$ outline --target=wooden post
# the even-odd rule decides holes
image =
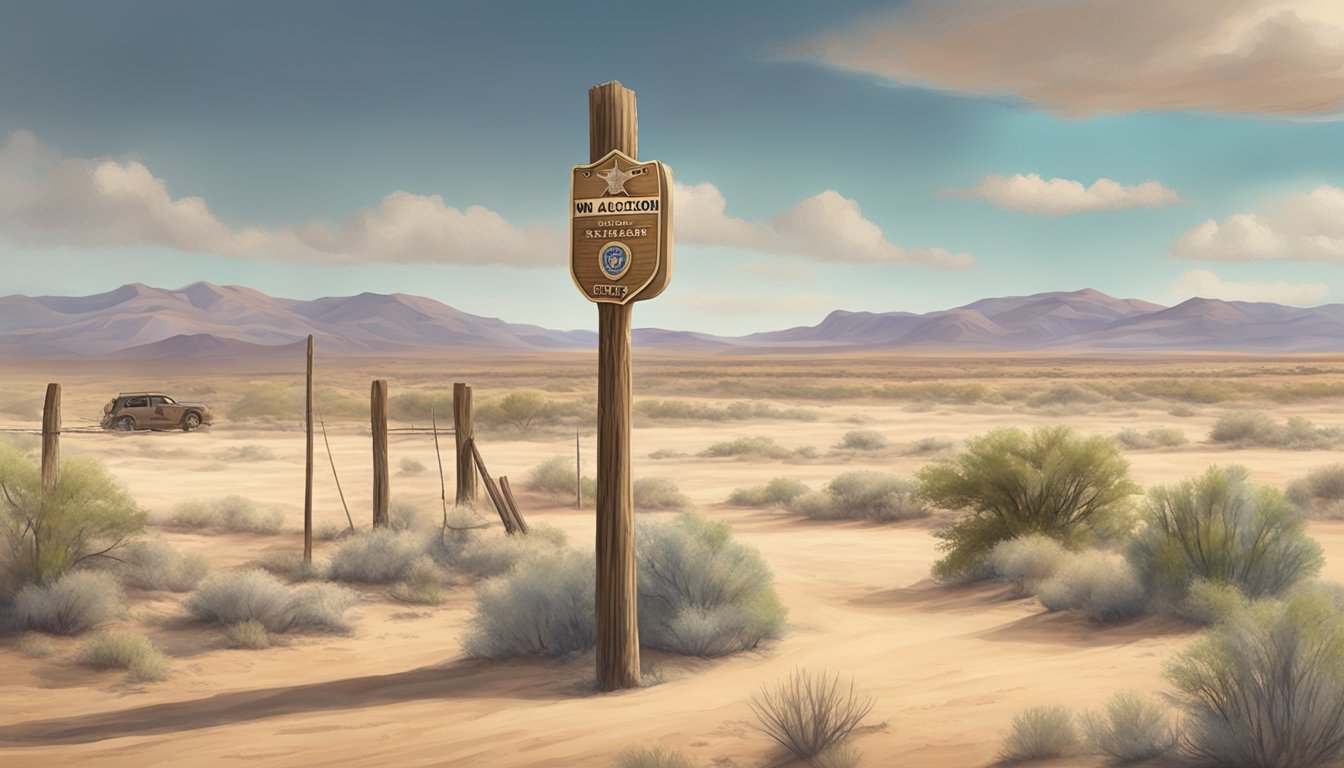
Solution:
[[[374,528],[387,526],[389,522],[390,491],[389,480],[387,407],[388,389],[387,380],[373,380],[371,387],[371,425],[373,449],[373,524]]]
[[[575,463],[576,469],[576,484],[575,509],[582,509],[582,483],[581,464],[580,441],[580,435],[578,429],[576,429],[576,439],[575,443],[576,453],[576,459]]]
[[[488,494],[499,515],[507,533],[511,535],[518,531],[513,521],[508,507],[500,491],[489,474],[478,449],[473,440],[468,445],[468,454],[473,460],[476,468],[479,472]]]
[[[60,457],[60,441],[61,419],[60,415],[61,387],[60,383],[49,383],[46,392],[43,414],[41,456],[41,482],[44,493],[54,491],[58,481]]]
[[[527,534],[530,532],[515,499],[507,476],[500,476],[499,481],[499,485],[502,496],[508,508],[515,525],[520,533]]]
[[[312,547],[313,525],[312,514],[313,500],[314,462],[314,388],[313,379],[314,337],[310,334],[307,339],[306,382],[306,429],[304,527],[304,564],[312,564]]]
[[[456,504],[474,507],[478,496],[476,475],[470,445],[474,438],[474,423],[472,409],[472,388],[464,383],[455,383],[453,390],[454,424],[456,451],[456,474],[457,478],[456,497]]]
[[[596,535],[596,659],[598,683],[603,690],[636,687],[640,681],[640,656],[637,622],[637,600],[630,443],[631,401],[631,304],[599,303],[598,448]],[[612,81],[589,90],[590,162],[596,162],[613,150],[618,150],[638,160],[638,134],[635,92]]]

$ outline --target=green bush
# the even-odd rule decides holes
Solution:
[[[842,474],[827,484],[822,491],[799,496],[791,501],[787,508],[793,513],[817,520],[858,519],[888,522],[928,517],[931,511],[915,497],[915,486],[912,481],[890,474],[865,470]]]
[[[733,540],[728,524],[697,515],[682,515],[671,521],[640,519],[636,529],[636,544],[640,639],[644,646],[690,655],[713,657],[757,647],[762,640],[778,638],[782,634],[786,612],[773,587],[773,575],[758,550]]]
[[[283,527],[283,514],[277,509],[260,510],[252,500],[236,495],[231,495],[209,501],[191,500],[177,504],[169,523],[190,528],[208,528],[219,532],[273,534],[278,533]]]
[[[586,651],[595,645],[594,564],[592,555],[565,550],[544,553],[523,561],[500,577],[488,579],[477,586],[475,610],[464,646],[465,652],[472,657],[501,658],[536,655],[561,657]]]
[[[747,702],[756,716],[761,730],[801,760],[809,760],[842,743],[872,710],[876,700],[869,697],[861,697],[854,693],[853,681],[843,682],[839,674],[831,675],[825,672],[815,673],[800,668],[773,688],[764,687]]]
[[[131,680],[142,681],[161,681],[168,677],[168,660],[148,638],[124,632],[99,632],[90,637],[79,649],[78,662],[96,669],[123,669],[129,671]]]
[[[575,497],[576,482],[581,482],[583,499],[594,499],[596,495],[596,481],[586,476],[579,481],[576,477],[575,465],[572,459],[562,456],[557,456],[549,459],[533,468],[529,474],[529,488],[538,492],[571,499]]]
[[[269,632],[280,633],[303,629],[344,631],[347,627],[343,614],[358,601],[354,593],[343,587],[321,583],[289,587],[259,568],[255,570],[220,573],[208,578],[186,603],[187,609],[197,620],[229,626],[255,619]]]
[[[61,635],[76,635],[125,613],[125,601],[121,586],[112,575],[104,572],[72,571],[45,585],[29,585],[19,593],[16,600],[18,624],[23,628]]]
[[[817,455],[815,449],[809,446],[791,450],[777,444],[771,437],[739,437],[731,441],[724,441],[713,444],[705,450],[700,452],[698,456],[708,458],[745,458],[768,459],[800,459],[813,458]]]
[[[1257,447],[1305,450],[1330,448],[1344,440],[1344,430],[1337,428],[1318,428],[1310,421],[1300,417],[1290,418],[1286,424],[1279,424],[1266,414],[1255,412],[1240,412],[1226,415],[1218,420],[1210,433],[1210,438],[1213,442],[1231,444],[1237,447]]]
[[[98,463],[85,457],[67,457],[62,463],[54,491],[43,494],[39,462],[7,442],[0,442],[0,537],[0,593],[13,593],[27,584],[43,585],[53,582],[82,564],[101,558],[113,558],[127,539],[144,530],[148,516]]]
[[[1260,768],[1312,768],[1336,764],[1344,747],[1344,614],[1337,600],[1319,589],[1297,589],[1283,601],[1262,600],[1210,631],[1167,665],[1166,676],[1176,689],[1175,700],[1183,710],[1187,745],[1195,757],[1220,765]]]
[[[810,492],[808,486],[795,478],[787,477],[779,477],[771,480],[766,485],[733,491],[727,502],[737,506],[754,507],[785,507],[798,497]]]
[[[1029,407],[1042,408],[1101,402],[1104,398],[1096,392],[1073,383],[1058,383],[1043,391],[1035,393],[1027,398],[1026,403]]]
[[[675,482],[667,478],[642,478],[634,481],[632,489],[635,510],[682,510],[691,506],[691,499],[682,493]]]
[[[785,419],[791,421],[813,422],[819,419],[817,412],[799,408],[780,408],[760,401],[737,401],[725,406],[694,401],[678,400],[640,400],[635,403],[633,410],[634,416],[651,419],[690,420],[720,422],[759,419]]]
[[[208,570],[208,563],[203,556],[195,554],[183,555],[166,542],[158,539],[138,539],[127,544],[122,554],[118,569],[127,583],[143,589],[179,592],[190,592],[203,579]]]
[[[264,624],[254,618],[226,626],[226,637],[231,647],[243,649],[260,650],[270,647],[270,636]]]
[[[1148,700],[1136,692],[1127,691],[1116,694],[1107,701],[1103,711],[1083,713],[1081,723],[1088,742],[1099,752],[1122,764],[1154,759],[1170,752],[1178,743],[1179,733],[1169,720],[1166,708]]]
[[[925,456],[940,453],[951,448],[955,444],[951,441],[933,437],[927,437],[916,441],[905,448],[902,455],[911,456]]]
[[[1344,464],[1333,464],[1312,469],[1303,477],[1290,482],[1286,489],[1286,496],[1313,516],[1332,519],[1344,518]]]
[[[1124,429],[1116,434],[1116,439],[1122,446],[1132,449],[1150,449],[1164,447],[1175,447],[1186,444],[1187,438],[1182,431],[1171,428],[1155,428],[1144,433],[1134,429]]]
[[[1247,482],[1249,471],[1240,466],[1214,467],[1198,478],[1152,489],[1142,512],[1143,525],[1129,545],[1128,556],[1151,595],[1178,607],[1184,602],[1191,583],[1198,579],[1233,585],[1250,597],[1273,595],[1318,572],[1323,562],[1322,549],[1305,534],[1305,519],[1302,512],[1273,488],[1254,486]]]
[[[274,421],[291,420],[300,421],[304,419],[306,394],[303,386],[285,382],[264,381],[251,383],[243,389],[240,397],[227,410],[230,420],[235,422],[252,421]],[[315,390],[314,397],[315,406],[325,419],[367,419],[369,414],[367,399],[358,398],[342,391],[321,387]]]
[[[1008,732],[1003,738],[998,759],[1005,764],[1034,760],[1041,760],[1072,756],[1077,751],[1079,744],[1073,724],[1072,714],[1067,706],[1036,706],[1018,713],[1014,718]]]
[[[837,447],[845,450],[862,451],[878,451],[885,450],[890,447],[889,441],[880,433],[874,430],[852,430],[844,434],[840,443]]]
[[[1179,614],[1188,620],[1198,624],[1208,626],[1224,622],[1249,607],[1250,601],[1236,586],[1223,582],[1214,582],[1200,577],[1191,582],[1184,602],[1179,608]]]
[[[1045,534],[1071,547],[1118,535],[1130,528],[1130,496],[1140,489],[1129,480],[1128,465],[1112,442],[1100,437],[1080,437],[1067,427],[1040,427],[1028,434],[1018,429],[998,429],[969,441],[961,454],[926,467],[918,473],[919,496],[938,506],[968,513],[937,533],[944,556],[934,567],[935,576],[945,581],[965,578],[980,568],[983,560],[998,542],[1034,533]]]

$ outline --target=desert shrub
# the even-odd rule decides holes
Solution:
[[[948,440],[932,437],[926,437],[912,443],[904,449],[903,454],[907,456],[924,456],[942,452],[949,449],[953,446],[953,442]]]
[[[1079,744],[1073,724],[1072,714],[1067,706],[1036,706],[1017,713],[1001,744],[999,758],[1002,763],[1013,763],[1031,760],[1041,760],[1070,756],[1076,752]]]
[[[1286,496],[1313,516],[1335,519],[1344,518],[1344,464],[1334,464],[1311,469],[1304,477],[1291,481],[1286,488]]]
[[[191,500],[176,505],[170,523],[190,528],[208,528],[219,532],[272,534],[280,532],[283,525],[283,514],[277,509],[260,510],[252,500],[236,495],[230,495],[222,498],[207,501]]]
[[[427,467],[420,461],[409,457],[403,457],[399,463],[399,473],[406,475],[414,475],[421,474],[427,471]]]
[[[1211,379],[1183,378],[1181,379],[1160,379],[1137,381],[1132,386],[1137,393],[1150,397],[1175,401],[1183,403],[1214,404],[1247,399],[1251,394],[1248,390],[1244,381],[1233,382]]]
[[[402,579],[416,561],[426,553],[427,539],[424,534],[408,531],[399,531],[388,528],[375,528],[360,532],[344,541],[331,557],[329,571],[332,580],[351,582],[388,584]]]
[[[667,448],[655,450],[649,454],[649,458],[657,460],[662,459],[683,458],[689,455],[684,452]]]
[[[506,535],[502,534],[473,537],[461,547],[456,558],[448,563],[478,578],[488,578],[505,574],[521,562],[536,557],[556,552],[565,548],[567,537],[563,530],[544,525],[535,525],[527,535]]]
[[[649,747],[631,748],[623,751],[616,757],[615,764],[617,768],[694,768],[694,763],[689,758],[679,751],[660,745]]]
[[[264,649],[270,647],[270,636],[264,624],[254,618],[227,626],[225,632],[226,638],[230,646],[236,648],[256,650]]]
[[[13,593],[26,584],[47,585],[88,561],[113,556],[127,539],[143,530],[148,518],[127,493],[96,461],[82,457],[67,457],[62,463],[54,491],[43,493],[39,462],[7,441],[0,441],[0,548],[0,592]]]
[[[1184,601],[1189,586],[1196,578],[1233,585],[1250,597],[1277,594],[1300,580],[1318,572],[1323,562],[1321,547],[1306,536],[1304,514],[1275,489],[1248,484],[1249,471],[1240,466],[1212,467],[1198,478],[1151,489],[1142,513],[1143,526],[1131,542],[1127,553],[1149,592],[1177,607]]]
[[[691,506],[691,499],[681,492],[674,480],[666,478],[643,478],[634,481],[632,491],[635,510],[680,510]]]
[[[1184,600],[1179,607],[1180,615],[1190,621],[1205,626],[1222,623],[1251,605],[1249,599],[1234,585],[1223,582],[1214,582],[1200,577],[1191,582]]]
[[[773,576],[758,550],[733,540],[727,523],[695,515],[684,515],[669,521],[640,519],[636,528],[640,638],[645,646],[691,655],[710,657],[756,647],[763,640],[780,637],[786,613],[773,587]]]
[[[780,477],[770,480],[766,485],[733,491],[727,502],[738,506],[757,507],[786,506],[798,497],[810,492],[808,486],[795,478],[787,477]]]
[[[1214,442],[1231,444],[1237,447],[1257,447],[1305,450],[1329,448],[1344,440],[1344,429],[1317,427],[1311,422],[1301,417],[1290,418],[1286,424],[1280,424],[1266,414],[1257,412],[1239,412],[1223,416],[1215,424],[1210,433],[1210,439]]]
[[[97,632],[81,646],[77,658],[79,663],[97,669],[123,669],[129,671],[131,679],[139,681],[161,681],[168,677],[168,660],[148,638],[129,632]]]
[[[269,553],[259,560],[258,565],[267,571],[285,578],[291,581],[307,581],[324,580],[329,578],[329,564],[319,560],[311,562],[305,562],[301,553],[289,551]]]
[[[265,381],[251,383],[243,389],[240,397],[227,410],[230,420],[235,422],[252,421],[303,420],[305,411],[305,389],[301,386],[282,382]],[[315,389],[314,400],[318,411],[327,419],[337,418],[348,419],[361,418],[368,419],[368,399],[357,398],[346,392],[323,387]]]
[[[1086,712],[1080,718],[1083,731],[1088,742],[1094,749],[1121,763],[1149,760],[1170,752],[1178,743],[1179,733],[1169,720],[1166,708],[1133,691],[1123,691],[1109,698],[1101,712]]]
[[[215,458],[220,461],[231,462],[266,461],[276,459],[275,454],[270,448],[260,445],[248,444],[246,445],[229,447],[215,454]]]
[[[229,626],[251,620],[257,621],[270,632],[281,633],[300,629],[331,630],[345,630],[344,614],[358,600],[350,590],[335,585],[318,583],[291,588],[264,571],[256,569],[216,574],[208,579],[187,601],[186,608],[198,620]]]
[[[697,455],[708,458],[743,458],[772,459],[813,458],[816,454],[815,448],[807,447],[791,450],[777,444],[771,437],[743,437],[732,440],[715,443]]]
[[[937,533],[944,556],[934,567],[934,574],[943,581],[967,577],[999,541],[1034,533],[1044,534],[1069,545],[1079,545],[1129,530],[1130,495],[1139,490],[1129,479],[1128,465],[1112,442],[1097,436],[1082,438],[1066,427],[1040,427],[1028,434],[1018,429],[998,429],[969,441],[961,454],[926,467],[918,473],[919,496],[938,506],[969,513]]]
[[[574,462],[566,457],[552,457],[529,471],[529,488],[542,493],[573,499],[575,495],[576,475]],[[586,499],[596,498],[596,481],[586,476],[581,479],[582,496]]]
[[[500,577],[488,579],[477,586],[475,610],[464,645],[467,654],[474,657],[501,658],[536,655],[559,657],[588,650],[595,645],[594,566],[592,555],[559,549],[523,561]]]
[[[1095,391],[1073,383],[1059,383],[1026,398],[1026,404],[1031,407],[1042,408],[1101,402],[1104,398]]]
[[[1198,415],[1198,411],[1188,406],[1183,405],[1179,405],[1168,410],[1169,415],[1179,418],[1190,418]]]
[[[1156,428],[1143,432],[1133,429],[1124,429],[1116,434],[1115,439],[1126,448],[1135,449],[1150,449],[1162,447],[1177,447],[1186,443],[1187,439],[1184,433],[1173,428]]]
[[[1096,621],[1107,622],[1121,621],[1144,613],[1148,599],[1142,583],[1128,562],[1120,555],[1093,550],[1070,554],[1060,565],[1054,574],[1040,585],[1037,595],[1043,605],[1050,611],[1075,610]]]
[[[755,419],[783,419],[807,422],[816,421],[819,417],[815,411],[799,408],[781,408],[761,401],[736,401],[725,406],[688,400],[639,400],[633,407],[634,415],[642,418],[709,421],[716,422]]]
[[[316,527],[314,531],[314,537],[320,541],[331,541],[339,539],[350,530],[348,526],[341,526],[328,523]]]
[[[1297,589],[1283,601],[1262,600],[1210,631],[1167,665],[1166,676],[1176,689],[1174,699],[1184,712],[1186,746],[1195,756],[1219,765],[1276,768],[1310,768],[1335,764],[1344,749],[1344,623],[1338,602],[1319,589]]]
[[[208,571],[208,563],[203,556],[195,554],[182,554],[166,542],[158,539],[141,539],[130,542],[124,549],[118,568],[126,582],[141,589],[187,592],[195,588]]]
[[[62,635],[78,634],[123,614],[125,610],[125,601],[121,586],[111,574],[103,572],[73,571],[46,585],[29,585],[18,594],[16,602],[18,624],[28,629]]]
[[[542,393],[531,391],[518,391],[510,393],[497,402],[492,404],[498,411],[499,415],[503,422],[519,430],[524,430],[532,427],[534,423],[543,420],[549,402]]]
[[[402,500],[393,500],[390,505],[388,516],[388,525],[392,530],[403,531],[424,530],[432,525],[431,519],[418,506]]]
[[[798,758],[808,760],[844,741],[871,711],[875,703],[871,697],[861,697],[855,693],[852,681],[842,681],[841,677],[824,672],[815,673],[799,669],[772,688],[765,686],[747,702],[758,720],[760,729]]]
[[[987,558],[987,564],[995,577],[1012,582],[1022,591],[1033,592],[1054,574],[1070,555],[1057,540],[1038,534],[1032,535],[1002,541],[993,548]]]
[[[880,433],[874,430],[851,430],[843,435],[842,439],[837,447],[845,450],[864,451],[878,451],[885,450],[890,447],[889,441]]]
[[[27,633],[17,640],[14,647],[16,651],[32,658],[44,658],[54,655],[58,650],[56,644],[48,637],[39,633]]]
[[[796,497],[788,506],[790,511],[812,519],[862,519],[886,522],[926,517],[931,513],[915,496],[915,486],[913,482],[897,476],[873,471],[854,471],[837,476],[820,491]]]
[[[388,417],[393,420],[426,425],[436,421],[440,426],[451,421],[453,412],[453,397],[452,390],[446,391],[414,391],[391,395],[388,400]]]
[[[435,605],[443,601],[443,584],[445,576],[433,560],[426,556],[422,556],[413,562],[392,587],[390,593],[396,599],[409,603]]]

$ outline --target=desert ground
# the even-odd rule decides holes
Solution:
[[[349,634],[294,634],[265,650],[230,649],[218,628],[188,621],[179,593],[130,591],[130,614],[115,624],[149,636],[170,658],[172,674],[162,682],[130,683],[122,672],[90,670],[72,663],[78,638],[56,638],[56,654],[32,659],[0,637],[0,762],[7,766],[329,765],[489,767],[606,766],[625,748],[660,743],[682,750],[701,766],[786,766],[790,757],[757,728],[747,698],[798,668],[842,672],[877,703],[853,741],[866,764],[959,768],[993,764],[1001,736],[1017,710],[1045,702],[1094,707],[1122,688],[1163,692],[1162,664],[1198,636],[1198,630],[1174,619],[1152,617],[1106,627],[1067,612],[1048,614],[1034,598],[1016,598],[1001,584],[947,587],[929,580],[941,518],[898,523],[821,522],[725,503],[732,491],[786,475],[818,488],[843,471],[871,469],[907,475],[993,427],[1066,424],[1087,435],[1174,426],[1190,440],[1179,447],[1125,451],[1135,481],[1145,487],[1198,474],[1211,464],[1244,463],[1257,482],[1280,487],[1314,467],[1339,462],[1337,450],[1236,449],[1207,440],[1218,417],[1244,408],[1344,427],[1344,362],[1334,358],[1138,357],[1013,357],[651,356],[635,351],[635,476],[672,478],[701,514],[725,520],[737,539],[761,550],[789,617],[786,635],[753,651],[710,660],[645,652],[646,687],[604,695],[592,688],[593,658],[496,661],[468,659],[460,646],[474,608],[472,584],[460,579],[438,607],[398,603],[384,587],[362,587]],[[33,430],[47,381],[62,382],[65,427],[95,425],[103,404],[117,392],[152,389],[212,404],[217,422],[200,432],[66,433],[62,452],[99,458],[150,514],[158,534],[184,551],[204,554],[215,572],[302,549],[304,446],[301,413],[291,408],[302,381],[302,360],[293,365],[230,363],[152,369],[98,362],[6,363],[0,369],[0,428]],[[334,459],[356,525],[369,525],[371,493],[368,381],[387,378],[392,396],[450,392],[454,380],[474,385],[478,409],[517,389],[542,392],[565,416],[531,426],[481,423],[477,437],[491,474],[511,477],[528,522],[563,528],[573,544],[591,546],[595,515],[568,500],[527,489],[528,470],[553,456],[572,456],[578,426],[585,475],[596,464],[591,409],[596,369],[591,355],[493,359],[466,355],[442,360],[320,360],[317,377]],[[283,510],[286,529],[278,535],[223,534],[166,525],[175,504],[232,494]],[[392,498],[420,510],[429,525],[441,512],[433,441],[423,432],[391,436]],[[687,401],[714,408],[746,400],[775,408],[745,419],[639,417],[644,400]],[[787,449],[815,447],[813,458],[709,458],[696,455],[715,442],[768,436]],[[345,517],[319,433],[315,493],[315,526],[345,526]],[[1325,578],[1344,581],[1344,521],[1313,521],[1309,531],[1326,548]],[[855,428],[879,431],[892,445],[886,452],[841,451],[834,446]],[[278,417],[247,418],[232,407],[245,396],[290,398]],[[953,444],[942,452],[909,456],[902,448],[929,437]],[[448,490],[453,488],[451,438],[444,438]],[[406,457],[430,469],[411,475],[397,469]],[[315,558],[328,557],[339,542],[316,541]],[[1100,757],[1051,764],[1102,766]]]

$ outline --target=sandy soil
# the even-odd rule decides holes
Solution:
[[[58,654],[36,660],[14,650],[14,638],[0,639],[0,762],[7,766],[152,766],[157,765],[604,766],[623,748],[661,743],[686,751],[699,766],[786,766],[785,755],[755,728],[747,697],[799,667],[846,672],[878,704],[854,742],[870,765],[975,767],[993,762],[1000,736],[1017,710],[1044,702],[1093,707],[1121,688],[1162,691],[1162,664],[1196,636],[1187,626],[1161,618],[1102,628],[1070,614],[1047,614],[1035,599],[1016,599],[998,585],[946,588],[926,580],[936,553],[932,524],[815,523],[723,503],[732,490],[788,474],[817,487],[843,471],[868,467],[909,475],[930,459],[900,455],[900,446],[930,436],[958,442],[996,426],[1067,423],[1089,434],[1176,425],[1193,441],[1175,450],[1128,451],[1135,479],[1144,486],[1189,476],[1214,463],[1245,463],[1259,482],[1281,485],[1316,466],[1339,461],[1334,451],[1232,450],[1203,442],[1222,406],[1194,406],[1192,416],[1171,417],[1172,403],[1101,404],[1054,413],[1013,406],[911,407],[909,402],[774,400],[775,405],[816,410],[817,422],[641,423],[634,434],[636,475],[672,477],[702,512],[728,521],[739,539],[760,549],[776,574],[778,590],[790,613],[786,638],[758,651],[711,662],[646,653],[645,666],[659,682],[638,690],[601,695],[591,688],[592,660],[487,662],[465,659],[459,647],[472,611],[472,586],[458,584],[441,607],[410,606],[392,601],[384,588],[364,588],[350,635],[296,635],[265,651],[229,650],[218,630],[186,622],[179,594],[132,592],[130,615],[119,624],[148,635],[171,656],[173,675],[162,683],[127,684],[122,673],[90,671],[72,664],[78,639],[57,639]],[[235,493],[284,510],[289,531],[276,536],[211,534],[162,526],[160,534],[184,550],[204,553],[217,571],[301,548],[303,437],[293,422],[258,428],[222,417],[214,428],[194,433],[66,434],[65,454],[98,456],[155,518],[163,521],[179,501]],[[21,400],[38,398],[48,377],[64,381],[67,426],[94,419],[114,389],[181,387],[226,407],[238,385],[270,373],[235,370],[154,379],[152,372],[33,367],[0,373],[0,389]],[[392,437],[393,497],[437,515],[439,490],[432,442],[423,434]],[[573,433],[561,430],[524,439],[502,430],[480,437],[489,468],[523,486],[529,468],[552,456],[573,454]],[[334,457],[357,524],[370,517],[369,435],[356,419],[331,424]],[[750,435],[770,436],[786,447],[815,446],[822,456],[802,462],[694,458],[712,442]],[[580,546],[593,539],[593,514],[524,490],[519,500],[530,522],[561,526]],[[585,389],[584,362],[572,363],[558,379],[503,361],[474,373],[491,385]],[[315,523],[343,525],[344,516],[319,435]],[[896,450],[872,456],[832,448],[856,420],[888,437]],[[1344,580],[1344,523],[1316,522],[1311,531],[1327,549],[1326,577]],[[1344,406],[1336,399],[1273,407],[1274,416],[1304,415],[1321,425],[1344,426]],[[1011,369],[1016,380],[1055,375],[1067,363],[1025,361]],[[427,368],[402,368],[393,388],[450,381]],[[337,383],[359,393],[379,364],[341,368]],[[258,461],[227,460],[226,449],[260,445],[275,457]],[[431,468],[424,474],[397,474],[398,461],[409,456]],[[0,413],[0,427],[31,427],[30,416]],[[1163,364],[1175,372],[1218,364],[1197,360]],[[1100,376],[1115,366],[1091,360],[1080,375]],[[647,458],[657,448],[690,454],[670,459]],[[583,437],[584,464],[594,466],[591,435]],[[734,373],[711,368],[703,379],[716,381]],[[319,559],[337,545],[317,542]],[[1054,764],[1100,766],[1095,759]]]

